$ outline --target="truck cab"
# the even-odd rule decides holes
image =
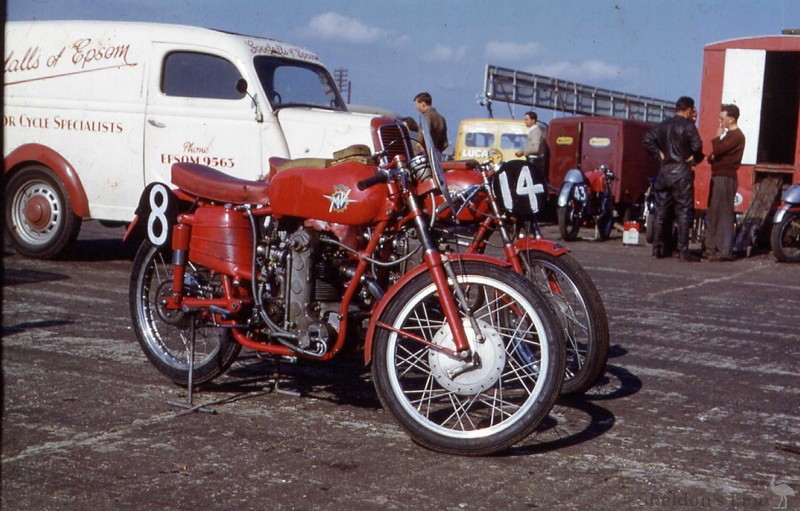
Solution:
[[[480,161],[488,159],[489,149],[495,149],[500,151],[505,161],[519,158],[515,154],[517,150],[522,150],[529,130],[522,120],[485,118],[464,119],[459,125],[454,154],[456,160],[476,159]]]

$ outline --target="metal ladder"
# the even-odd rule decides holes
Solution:
[[[761,173],[764,177],[754,186],[754,195],[742,221],[738,227],[734,241],[733,248],[734,253],[744,254],[749,257],[759,235],[768,218],[773,211],[773,207],[780,195],[783,181],[780,174]]]
[[[631,119],[649,122],[659,122],[674,115],[674,102],[600,88],[536,74],[489,65],[487,65],[484,87],[482,97],[491,114],[491,101],[499,101],[548,109],[573,114]]]

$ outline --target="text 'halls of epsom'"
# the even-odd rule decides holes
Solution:
[[[137,65],[128,60],[129,44],[112,45],[100,43],[93,44],[92,38],[81,38],[69,45],[65,45],[55,52],[45,54],[39,46],[28,47],[24,51],[13,49],[5,56],[4,65],[7,86],[16,83],[14,74],[39,71],[49,68],[54,70],[58,68],[70,67],[79,72],[89,70],[97,65],[101,67],[133,66]],[[38,79],[46,79],[49,77],[45,76]]]

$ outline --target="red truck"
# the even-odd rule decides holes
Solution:
[[[548,130],[549,162],[549,180],[551,185],[558,189],[562,186],[566,173],[571,169],[579,169],[584,172],[593,171],[601,165],[609,167],[616,177],[612,187],[612,193],[616,207],[616,215],[621,218],[627,210],[628,217],[636,219],[641,211],[637,208],[631,209],[630,206],[642,204],[650,179],[658,174],[658,162],[646,152],[642,144],[643,137],[652,127],[653,123],[621,118],[581,116],[555,119],[551,122]]]
[[[763,233],[782,191],[792,184],[800,182],[800,34],[792,31],[781,35],[736,39],[710,44],[705,47],[698,124],[698,128],[704,143],[704,152],[708,155],[719,124],[720,104],[734,102],[741,110],[739,125],[746,137],[746,145],[741,167],[738,172],[738,190],[734,206],[740,219],[734,249],[739,252],[749,251]],[[708,205],[711,169],[707,161],[696,166],[695,185],[695,206],[697,217],[701,219]]]

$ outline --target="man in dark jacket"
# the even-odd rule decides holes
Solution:
[[[660,162],[660,168],[655,185],[656,217],[653,256],[659,258],[668,256],[667,234],[671,229],[666,220],[673,217],[673,212],[678,225],[677,244],[680,260],[685,262],[697,260],[690,254],[688,246],[689,232],[693,219],[693,208],[694,194],[693,187],[694,173],[691,166],[703,160],[702,142],[694,122],[696,112],[693,99],[685,96],[678,99],[675,106],[675,116],[660,123],[645,135],[643,142],[645,149]]]
[[[447,134],[447,125],[444,118],[436,109],[432,107],[432,97],[428,92],[423,92],[416,95],[414,99],[416,109],[421,113],[425,121],[429,127],[434,146],[440,152],[444,151],[449,145]]]

